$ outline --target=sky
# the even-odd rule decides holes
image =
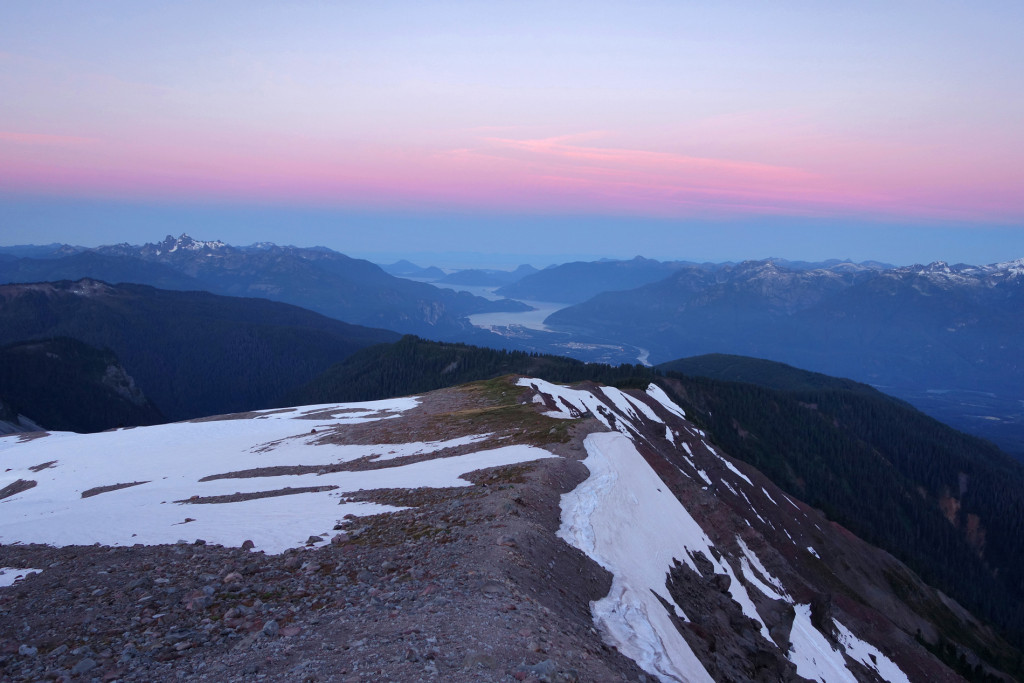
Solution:
[[[188,2],[70,2],[14,0],[0,4],[0,244],[148,242],[184,232],[203,239],[324,246],[379,260],[397,258],[537,262],[575,257],[646,257],[701,260],[854,258],[906,263],[938,260],[988,263],[1024,256],[1024,5],[1012,2],[602,2]]]

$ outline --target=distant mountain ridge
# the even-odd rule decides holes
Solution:
[[[730,262],[718,263],[696,263],[685,261],[659,261],[638,256],[630,260],[614,260],[608,259],[590,262],[574,262],[553,266],[522,278],[515,283],[501,288],[496,293],[514,298],[541,301],[553,301],[577,304],[605,292],[629,290],[659,281],[684,271],[692,277],[736,268],[743,265]],[[766,259],[744,263],[777,265],[785,269],[802,272],[820,270],[841,273],[885,270],[893,266],[873,261],[858,263],[834,259],[822,262],[788,261],[784,259]]]
[[[397,277],[414,278],[418,278],[428,280],[436,280],[445,276],[445,272],[441,269],[435,266],[425,267],[421,267],[407,260],[400,260],[391,264],[383,264],[379,266],[386,272]]]
[[[20,258],[60,258],[89,250],[85,247],[58,243],[51,243],[46,245],[22,245],[0,246],[0,255],[5,257]]]
[[[648,349],[653,362],[708,353],[728,353],[765,358],[881,386],[959,428],[998,440],[1012,450],[1024,451],[1024,418],[1018,402],[1024,399],[1024,365],[1020,351],[1024,343],[1024,261],[1018,260],[982,266],[936,263],[878,270],[870,267],[793,270],[770,261],[747,262],[710,269],[686,266],[667,278],[631,290],[602,293],[585,302],[555,312],[544,321],[549,327],[576,335],[615,340]],[[962,392],[983,392],[993,396],[990,413],[970,413],[973,400]]]
[[[398,277],[414,278],[432,282],[440,286],[447,284],[480,287],[495,287],[512,284],[523,278],[539,271],[529,264],[523,264],[510,271],[501,269],[479,268],[458,269],[448,273],[435,266],[421,267],[407,260],[401,260],[394,263],[381,265],[382,270]]]
[[[901,267],[875,262],[766,260],[716,264],[644,259],[568,263],[532,273],[498,290],[500,294],[538,301],[580,301],[552,314],[545,322],[554,332],[518,327],[514,316],[485,330],[473,326],[467,317],[475,313],[528,309],[519,301],[493,301],[389,275],[378,267],[322,247],[300,248],[261,243],[240,247],[182,236],[143,246],[115,245],[92,249],[59,245],[0,247],[0,282],[33,282],[94,277],[111,282],[137,282],[166,289],[207,291],[234,296],[258,296],[302,306],[337,319],[440,340],[564,354],[604,362],[653,362],[705,353],[732,353],[771,359],[880,386],[951,425],[992,440],[1024,459],[1024,369],[1015,350],[1024,346],[1021,285],[1024,258],[986,265],[936,263]],[[491,271],[469,270],[447,276],[472,282],[493,282]],[[392,265],[418,269],[413,263]]]
[[[554,301],[566,303],[579,303],[605,291],[630,289],[665,278],[683,266],[682,262],[662,262],[638,256],[632,260],[622,261],[573,262],[550,267],[527,276],[497,290],[498,294],[513,298],[540,301]]]
[[[87,250],[64,255],[59,255],[19,258],[0,264],[0,283],[20,283],[67,280],[77,280],[87,276],[110,282],[129,282],[148,285],[164,289],[185,290],[200,290],[204,288],[202,282],[165,264],[147,262],[138,258],[107,254],[96,251]]]
[[[437,280],[437,285],[451,284],[471,286],[497,287],[514,283],[539,271],[528,264],[524,264],[511,271],[492,269],[468,269],[456,271]]]
[[[465,317],[478,312],[529,310],[525,305],[510,301],[494,301],[391,276],[369,261],[354,259],[324,247],[304,248],[263,243],[237,248],[218,240],[202,241],[184,234],[140,246],[123,243],[60,255],[61,250],[48,247],[36,254],[45,258],[0,261],[0,282],[34,282],[89,277],[111,282],[130,282],[171,289],[209,291],[220,295],[260,297],[301,306],[346,322],[446,338],[474,333]]]

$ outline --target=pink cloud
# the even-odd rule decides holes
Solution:
[[[595,132],[554,137],[513,139],[477,131],[477,140],[448,148],[344,142],[279,136],[256,139],[242,135],[126,136],[122,140],[1,131],[0,184],[7,190],[124,198],[197,199],[301,203],[422,210],[466,208],[529,212],[613,213],[675,217],[702,217],[755,214],[834,216],[862,215],[959,218],[993,214],[1021,216],[1021,201],[1006,192],[950,186],[927,174],[902,174],[894,162],[872,174],[830,163],[812,164],[809,156],[792,165],[706,155],[691,155],[598,144],[610,134]]]
[[[461,164],[489,169],[522,178],[546,195],[556,190],[588,206],[609,209],[620,208],[652,214],[691,213],[695,210],[744,212],[774,210],[796,212],[819,211],[826,207],[846,207],[884,200],[873,193],[840,188],[827,178],[800,168],[739,160],[691,156],[661,152],[580,144],[584,140],[596,135],[519,140],[486,137],[481,147],[455,150],[449,154]]]

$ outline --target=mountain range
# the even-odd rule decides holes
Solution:
[[[515,299],[569,303],[581,303],[602,292],[630,289],[663,279],[685,266],[683,262],[663,262],[638,256],[632,260],[619,261],[572,262],[545,269],[526,276],[497,290],[498,294]]]
[[[872,384],[965,431],[988,438],[1010,452],[1024,458],[1024,379],[1016,351],[1022,343],[1021,261],[978,266],[939,264],[899,267],[876,262],[770,260],[718,264],[642,259],[567,263],[535,272],[528,265],[513,271],[468,270],[445,275],[436,268],[429,278],[464,281],[452,287],[495,286],[495,278],[516,281],[498,288],[499,293],[532,301],[578,302],[551,313],[539,330],[539,318],[523,327],[515,321],[530,305],[511,299],[492,301],[462,292],[390,275],[377,266],[324,248],[283,247],[267,243],[238,247],[183,236],[140,246],[122,244],[89,249],[65,245],[0,247],[0,282],[38,282],[89,277],[110,282],[135,282],[171,290],[200,290],[235,296],[256,296],[292,303],[340,320],[441,340],[564,355],[597,362],[658,362],[707,353],[731,353],[771,359]],[[386,267],[421,279],[426,271],[406,261]],[[471,325],[469,315],[489,313],[484,329]]]
[[[297,305],[346,322],[444,338],[473,335],[477,331],[464,319],[471,313],[530,310],[525,304],[512,301],[494,301],[392,276],[370,262],[352,258],[323,247],[301,248],[261,243],[246,247],[235,247],[219,241],[201,241],[184,234],[177,238],[169,236],[161,242],[141,245],[117,244],[87,250],[63,246],[13,252],[36,255],[0,261],[0,282],[17,283],[80,279],[87,277],[112,283],[129,282],[168,289],[209,291],[220,295],[258,297]]]
[[[435,266],[423,267],[417,265],[407,260],[400,260],[390,264],[381,264],[380,267],[386,272],[397,277],[422,279],[427,280],[436,280],[445,276],[444,270]]]
[[[811,370],[870,383],[907,400],[958,427],[998,441],[1011,450],[1024,453],[1024,416],[1022,412],[1024,369],[1019,351],[1024,335],[1024,260],[983,266],[949,265],[944,263],[884,269],[846,264],[809,270],[789,269],[767,260],[714,267],[684,266],[667,278],[629,290],[602,293],[582,303],[555,312],[544,321],[548,327],[581,339],[611,340],[647,349],[653,362],[709,353],[731,353],[780,361]],[[980,414],[976,406],[978,393],[986,396],[985,411]]]
[[[441,286],[449,284],[469,286],[488,287],[498,287],[510,285],[539,272],[537,269],[527,264],[523,264],[511,271],[494,269],[469,269],[459,270],[437,279],[435,283]]]

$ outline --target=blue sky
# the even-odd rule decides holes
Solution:
[[[327,3],[310,1],[98,2],[11,2],[0,5],[0,161],[0,242],[142,243],[183,231],[236,243],[268,241],[323,245],[358,255],[400,256],[483,253],[493,262],[522,253],[536,261],[595,256],[733,260],[765,257],[990,262],[1024,256],[1024,40],[1024,2],[874,2],[843,4],[785,0],[776,3],[708,2]]]

